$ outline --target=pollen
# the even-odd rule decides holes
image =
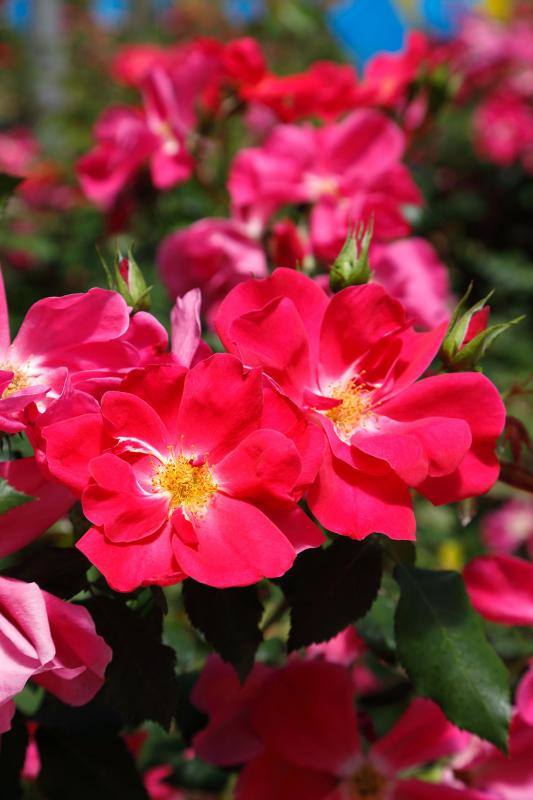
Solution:
[[[187,518],[202,516],[206,509],[212,496],[217,490],[217,485],[207,463],[195,464],[194,459],[181,455],[172,455],[170,459],[157,467],[152,479],[152,487],[154,492],[164,492],[170,496],[170,508],[173,510],[180,507]]]
[[[10,383],[3,391],[1,398],[4,399],[10,396],[16,392],[26,388],[31,384],[27,370],[23,367],[17,367],[8,363],[0,363],[0,370],[9,371],[13,372],[13,377]]]
[[[357,384],[353,379],[347,383],[337,384],[328,391],[328,396],[341,402],[336,406],[323,412],[333,423],[338,434],[341,439],[348,441],[355,430],[367,419],[372,415],[371,406],[371,395],[365,388]]]
[[[365,762],[349,780],[349,794],[350,800],[385,800],[388,782],[389,781],[370,764]]]

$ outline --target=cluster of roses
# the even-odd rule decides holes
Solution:
[[[26,239],[42,227],[43,216],[50,216],[69,211],[84,202],[83,195],[79,188],[68,185],[65,179],[65,170],[49,158],[45,157],[38,141],[29,129],[21,127],[0,131],[0,173],[11,176],[18,183],[7,223],[14,242],[2,247],[2,256],[9,264],[17,269],[30,269],[37,265],[36,255],[26,246]]]
[[[146,311],[131,315],[125,301],[116,292],[94,289],[85,294],[40,300],[30,309],[14,341],[10,344],[6,308],[2,302],[1,425],[6,435],[25,431],[35,455],[1,464],[3,479],[37,500],[12,509],[2,517],[1,555],[15,552],[42,533],[80,498],[85,516],[93,524],[77,545],[117,591],[129,591],[142,585],[175,583],[188,576],[215,587],[241,586],[286,573],[299,551],[322,544],[323,531],[298,505],[304,498],[317,521],[331,531],[358,539],[377,531],[397,540],[415,538],[411,488],[440,504],[486,492],[498,477],[495,443],[503,428],[505,411],[496,388],[479,373],[442,374],[416,380],[427,370],[439,348],[447,324],[426,333],[415,332],[401,305],[376,286],[349,287],[330,298],[313,280],[293,270],[279,269],[268,279],[240,284],[225,298],[215,324],[228,353],[212,355],[200,338],[199,297],[195,291],[177,302],[172,315],[173,339],[170,353],[164,328]],[[1,700],[6,704],[30,675],[56,669],[53,655],[34,638],[33,624],[24,613],[12,652],[9,673],[17,676],[16,687],[7,686]],[[43,609],[38,612],[53,627],[53,614]],[[79,665],[69,664],[71,679],[78,679]],[[10,627],[19,615],[6,612]],[[27,666],[29,641],[34,660]]]
[[[473,96],[478,98],[473,121],[475,146],[482,157],[502,166],[520,162],[527,172],[533,172],[533,28],[530,9],[524,8],[524,15],[519,15],[506,27],[488,19],[473,17],[467,21],[456,44],[455,65],[463,76],[461,99],[467,100]]]
[[[372,264],[376,280],[404,302],[417,321],[429,327],[446,318],[451,307],[447,271],[430,244],[418,238],[406,239],[412,229],[405,209],[421,206],[422,197],[403,159],[411,129],[420,126],[427,115],[427,88],[421,85],[415,104],[408,96],[421,72],[431,73],[441,59],[422,34],[414,33],[403,54],[377,56],[360,81],[353,67],[319,61],[306,72],[282,78],[271,73],[256,40],[244,38],[226,44],[202,39],[178,47],[129,46],[119,53],[111,69],[114,78],[141,91],[143,107],[116,107],[107,110],[95,125],[96,146],[78,162],[78,179],[88,198],[112,214],[117,204],[126,207],[141,169],[149,164],[153,185],[166,190],[187,179],[206,163],[203,156],[221,144],[209,137],[210,125],[244,108],[247,127],[258,146],[242,149],[230,166],[227,184],[230,202],[230,218],[207,218],[168,236],[161,244],[157,258],[163,279],[174,298],[197,286],[202,288],[206,317],[212,323],[219,303],[230,288],[251,275],[266,276],[268,251],[277,266],[292,267],[300,263],[326,270],[355,222],[373,226]]]
[[[533,786],[531,756],[533,729],[518,712],[512,721],[509,756],[453,726],[433,702],[415,697],[394,725],[379,737],[367,712],[358,703],[368,692],[354,668],[359,646],[351,628],[318,651],[309,650],[304,658],[293,658],[281,669],[258,664],[242,687],[233,671],[217,657],[210,657],[192,693],[192,702],[208,716],[207,726],[194,737],[195,750],[207,761],[224,767],[242,765],[235,792],[239,800],[299,799],[312,800],[516,800],[527,797]]]

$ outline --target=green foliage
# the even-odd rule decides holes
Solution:
[[[396,567],[395,576],[401,591],[395,619],[395,630],[398,656],[417,692],[436,701],[450,720],[459,727],[477,734],[506,752],[510,717],[509,682],[506,668],[487,641],[483,624],[480,618],[472,609],[461,576],[455,572],[426,570],[402,564]]]
[[[77,549],[51,547],[30,554],[21,562],[9,568],[2,573],[6,576],[28,582],[36,582],[40,588],[64,599],[69,599],[77,594],[87,587],[87,571],[90,565],[87,559]]]
[[[154,604],[141,614],[128,607],[122,598],[98,596],[90,599],[85,603],[93,618],[98,632],[113,650],[113,658],[107,669],[104,696],[107,703],[120,717],[124,724],[133,726],[152,719],[168,730],[173,716],[177,689],[174,667],[176,658],[174,650],[161,642],[163,614]]]
[[[288,645],[290,651],[329,640],[353,622],[365,615],[376,598],[380,586],[382,574],[382,553],[379,544],[372,538],[360,543],[346,538],[338,538],[327,548],[306,551],[300,555],[292,569],[278,581],[290,606],[291,624]]]
[[[183,584],[183,598],[186,612],[192,625],[200,631],[206,640],[224,660],[233,665],[240,678],[244,680],[253,666],[255,654],[262,640],[262,636],[259,625],[263,612],[263,608],[258,598],[256,587],[221,589],[213,588],[188,579]]]
[[[9,484],[7,480],[0,478],[0,515],[4,514],[12,509],[36,499],[17,490]]]

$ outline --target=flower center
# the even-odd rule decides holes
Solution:
[[[309,193],[317,200],[324,196],[329,196],[336,197],[339,193],[339,189],[338,182],[335,177],[326,175],[319,175],[308,173],[306,176],[306,182]]]
[[[8,363],[0,363],[0,370],[9,371],[13,372],[13,377],[10,383],[3,391],[1,398],[4,399],[10,396],[16,392],[26,388],[30,385],[30,379],[28,371],[22,366],[17,367]]]
[[[212,495],[217,492],[217,485],[207,463],[196,465],[193,459],[181,454],[171,458],[158,466],[152,478],[152,485],[153,491],[167,493],[170,497],[170,506],[172,510],[181,507],[186,517],[193,516],[200,516],[204,513]]]
[[[341,400],[340,404],[323,412],[333,423],[337,433],[342,440],[348,442],[356,428],[372,415],[371,406],[371,395],[367,390],[352,379],[347,383],[340,383],[329,389],[328,394],[331,398]]]
[[[349,793],[350,800],[385,800],[385,793],[389,781],[370,764],[364,763],[348,781]]]

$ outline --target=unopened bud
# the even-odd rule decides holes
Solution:
[[[471,283],[465,294],[458,304],[451,318],[441,349],[440,355],[445,366],[452,371],[461,371],[479,369],[481,360],[494,340],[512,326],[520,322],[524,315],[504,323],[488,326],[489,307],[485,305],[492,295],[492,291],[484,298],[470,308],[466,307],[472,290]]]
[[[113,270],[111,271],[100,253],[100,259],[108,280],[109,288],[119,293],[134,312],[141,311],[148,311],[150,307],[150,293],[151,287],[147,285],[141,270],[133,256],[131,248],[128,249],[127,255],[122,254],[117,248],[114,259]]]
[[[369,251],[373,235],[373,222],[367,226],[361,225],[355,233],[352,229],[349,233],[343,247],[332,266],[330,274],[330,286],[332,291],[336,292],[349,286],[364,284],[368,282],[371,276],[371,270],[369,260]]]

